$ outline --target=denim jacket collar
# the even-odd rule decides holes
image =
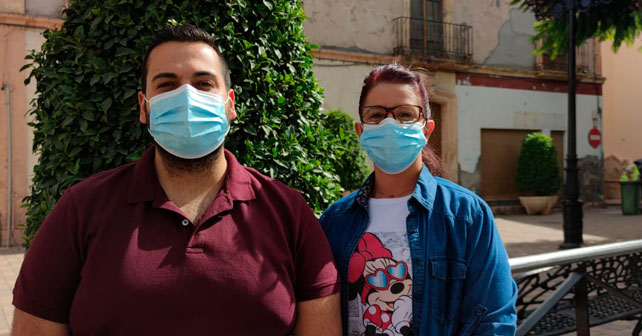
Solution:
[[[412,195],[426,210],[431,211],[433,207],[435,197],[437,188],[437,182],[425,165],[423,165],[414,191]],[[368,202],[371,196],[375,181],[375,172],[371,173],[357,193],[355,199],[355,203],[367,209]]]

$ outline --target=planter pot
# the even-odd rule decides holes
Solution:
[[[557,203],[558,195],[553,195],[551,196],[520,196],[519,198],[520,202],[525,209],[528,215],[547,215],[551,213],[553,206]]]

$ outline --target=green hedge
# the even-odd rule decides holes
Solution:
[[[366,162],[365,153],[361,150],[359,139],[354,129],[354,119],[346,113],[340,110],[329,110],[324,120],[325,127],[333,133],[338,136],[340,147],[338,154],[338,161],[339,165],[337,171],[341,186],[348,191],[359,189],[370,171]]]
[[[335,167],[341,167],[342,139],[324,128],[319,110],[323,94],[313,76],[310,45],[303,33],[304,14],[300,1],[284,0],[251,1],[247,0],[155,0],[72,0],[66,11],[62,29],[43,33],[46,40],[40,51],[33,51],[27,58],[32,62],[23,68],[32,70],[27,81],[36,80],[38,97],[32,110],[34,133],[34,150],[39,156],[30,196],[24,199],[27,215],[25,238],[27,247],[38,228],[64,190],[75,183],[99,171],[118,166],[137,159],[151,143],[151,139],[138,120],[136,93],[139,89],[139,68],[151,35],[170,22],[174,24],[191,23],[211,33],[228,61],[232,76],[232,85],[237,95],[237,116],[225,144],[242,163],[255,168],[301,191],[315,212],[319,213],[340,195],[341,191]]]
[[[532,193],[538,196],[552,195],[559,191],[562,181],[557,160],[557,151],[552,141],[552,138],[542,133],[536,132],[527,135],[523,141],[518,161],[517,180],[517,186],[520,191]]]

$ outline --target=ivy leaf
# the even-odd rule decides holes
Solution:
[[[106,112],[108,111],[112,104],[112,99],[110,98],[108,98],[104,100],[101,105],[102,110]]]

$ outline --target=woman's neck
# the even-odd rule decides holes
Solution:
[[[372,192],[371,197],[376,198],[396,198],[406,196],[412,194],[414,190],[422,168],[422,162],[419,157],[409,168],[402,172],[397,174],[387,174],[375,166],[375,184]]]

